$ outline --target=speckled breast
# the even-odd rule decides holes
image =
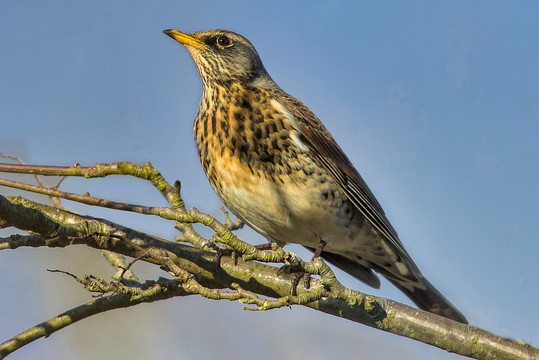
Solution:
[[[351,224],[354,213],[346,197],[337,189],[337,185],[306,151],[298,146],[293,136],[296,131],[292,122],[272,104],[271,94],[256,88],[246,89],[237,84],[210,89],[206,89],[195,120],[194,132],[198,153],[205,172],[212,186],[225,204],[233,213],[259,232],[274,241],[283,243],[291,241],[305,245],[316,246],[322,235],[352,238],[355,230]]]

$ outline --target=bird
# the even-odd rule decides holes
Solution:
[[[462,323],[468,323],[464,315],[441,294],[423,275],[406,250],[378,201],[350,160],[323,124],[307,106],[280,88],[267,72],[255,48],[247,38],[235,32],[219,29],[191,32],[168,29],[163,33],[185,46],[193,59],[202,82],[202,95],[194,122],[194,135],[196,147],[204,172],[221,201],[241,220],[268,240],[282,247],[288,243],[300,244],[335,266],[374,288],[380,288],[380,280],[377,274],[381,274],[409,297],[419,308]]]

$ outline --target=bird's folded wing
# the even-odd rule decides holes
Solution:
[[[351,162],[322,123],[304,104],[287,94],[283,94],[279,100],[294,117],[301,128],[300,131],[304,138],[299,138],[308,147],[311,154],[320,161],[352,203],[364,216],[391,244],[399,255],[405,257],[409,265],[417,268],[404,248],[396,232],[385,215],[384,211],[365,181],[354,167]]]

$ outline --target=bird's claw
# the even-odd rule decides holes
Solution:
[[[231,256],[235,266],[236,264],[237,266],[237,261],[238,257],[241,257],[241,253],[238,251],[234,249],[223,248],[217,247],[215,250],[215,255],[214,260],[218,268],[221,264],[221,258],[224,256]]]
[[[297,287],[299,284],[299,282],[304,275],[305,275],[305,272],[298,272],[294,274],[292,278],[291,283],[290,295],[293,296],[297,296]]]

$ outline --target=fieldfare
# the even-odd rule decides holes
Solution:
[[[256,50],[246,38],[234,32],[219,29],[190,33],[166,29],[164,33],[184,45],[192,56],[202,81],[202,96],[194,123],[194,133],[197,150],[204,170],[212,186],[225,205],[239,218],[270,241],[282,246],[288,243],[301,244],[336,266],[369,285],[378,289],[380,282],[375,272],[384,276],[423,309],[463,323],[467,322],[464,316],[432,285],[425,279],[403,246],[395,230],[387,219],[381,206],[361,176],[320,120],[302,103],[282,90],[267,73]]]

